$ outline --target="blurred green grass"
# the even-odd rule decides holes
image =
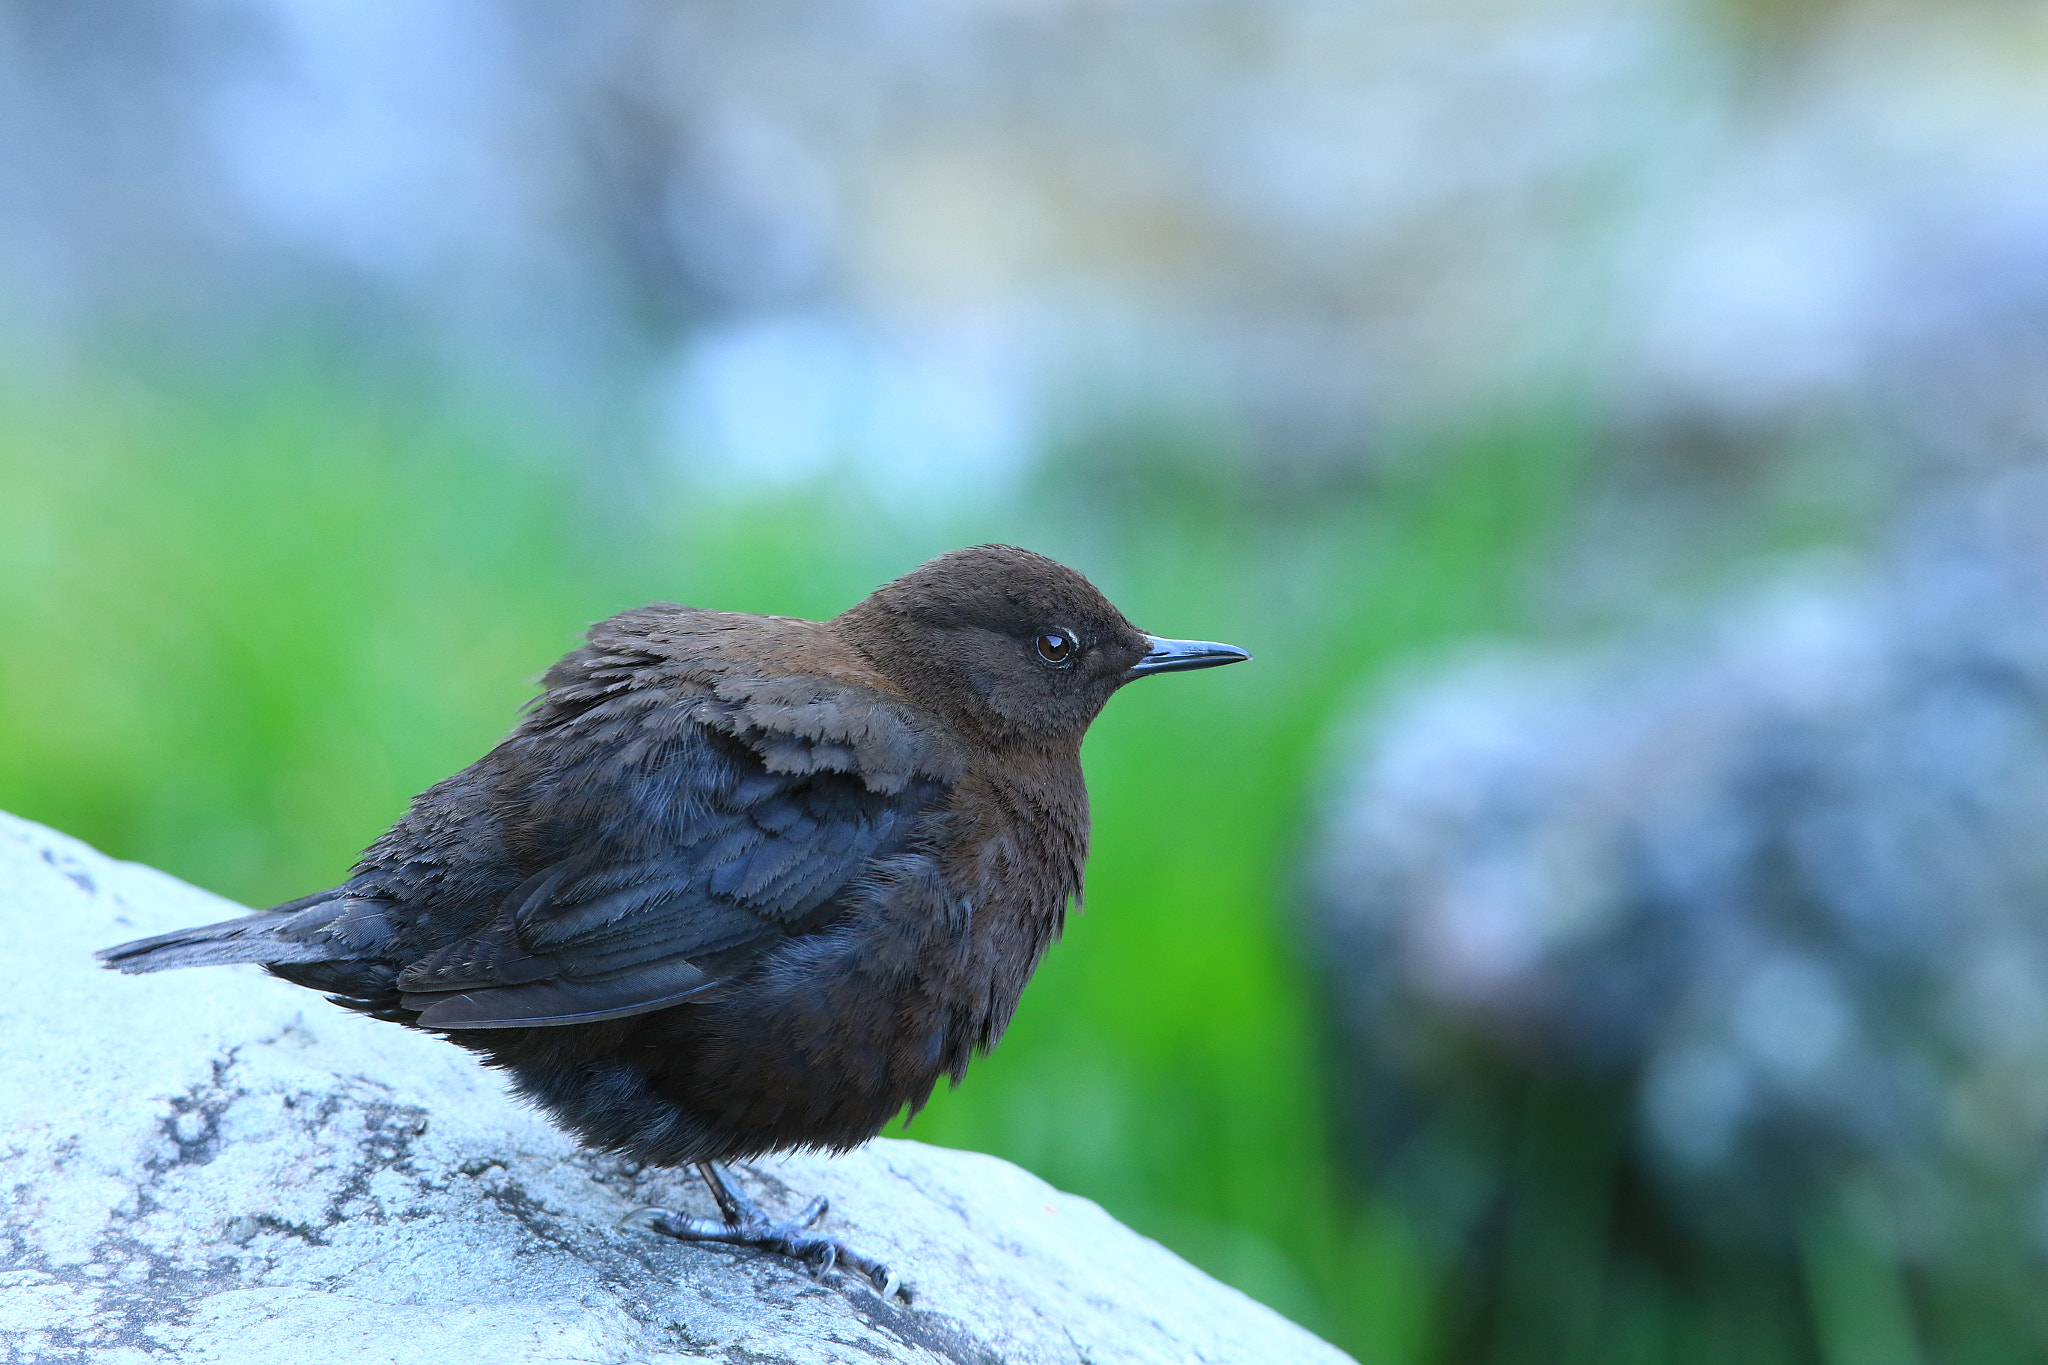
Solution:
[[[1244,462],[1142,430],[1075,446],[1007,509],[908,520],[846,480],[743,499],[663,478],[498,405],[452,405],[415,386],[313,357],[238,379],[102,373],[0,397],[0,806],[258,906],[331,884],[416,791],[475,758],[501,736],[538,675],[592,620],[650,599],[823,617],[945,547],[989,539],[1028,544],[1081,566],[1146,629],[1244,644],[1252,666],[1148,683],[1113,701],[1084,752],[1096,817],[1087,906],[1037,977],[1003,1046],[914,1122],[912,1137],[995,1152],[1085,1195],[1219,1275],[1373,1362],[1436,1359],[1436,1266],[1392,1211],[1346,1190],[1328,1143],[1314,1004],[1291,929],[1316,773],[1333,719],[1388,660],[1433,641],[1514,621],[1527,575],[1574,484],[1579,446],[1568,418],[1540,416],[1408,452],[1377,479],[1279,487]]]

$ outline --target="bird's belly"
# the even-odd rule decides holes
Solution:
[[[513,1072],[519,1088],[590,1145],[660,1165],[747,1158],[789,1148],[849,1149],[873,1136],[907,1105],[922,1105],[955,1052],[963,1059],[973,1044],[936,1020],[915,993],[838,1001],[830,1015],[775,1013],[741,1000],[681,1006],[613,1024],[569,1029],[506,1030],[472,1037],[494,1062]]]
[[[726,997],[653,1015],[644,1042],[656,1089],[721,1133],[736,1155],[799,1146],[847,1148],[869,1139],[905,1108],[921,1108],[942,1076],[961,1077],[974,1051],[991,1046],[1003,1029],[1049,934],[1029,931],[1018,916],[990,916],[964,921],[925,917],[920,934],[819,935]]]
[[[821,981],[810,998],[795,1002],[719,1002],[682,1021],[689,1035],[670,1054],[675,1097],[722,1129],[762,1151],[793,1146],[850,1147],[873,1136],[905,1107],[921,1107],[942,1075],[963,1069],[975,1043],[972,1013],[944,987],[953,984],[943,978],[890,983]]]

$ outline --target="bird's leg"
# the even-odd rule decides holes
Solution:
[[[620,1226],[638,1226],[686,1241],[712,1241],[767,1250],[805,1262],[819,1275],[843,1265],[863,1275],[886,1299],[909,1293],[897,1274],[886,1266],[851,1249],[838,1239],[809,1231],[827,1212],[829,1202],[821,1196],[807,1204],[792,1221],[777,1222],[745,1193],[721,1163],[706,1161],[694,1165],[720,1210],[723,1221],[701,1218],[653,1207],[637,1209],[620,1220]]]

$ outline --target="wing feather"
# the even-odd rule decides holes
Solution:
[[[684,706],[651,711],[640,694],[609,699],[529,744],[521,759],[542,775],[517,792],[501,792],[508,844],[545,858],[481,927],[404,968],[397,977],[402,1003],[425,1027],[455,1029],[556,1025],[623,1017],[681,1003],[730,981],[771,945],[829,921],[836,896],[871,862],[903,847],[920,813],[944,794],[939,778],[913,773],[879,791],[862,778],[854,746],[750,725],[734,733]],[[569,752],[550,756],[549,741]]]

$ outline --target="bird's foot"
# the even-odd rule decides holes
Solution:
[[[910,1287],[889,1267],[857,1252],[839,1240],[810,1230],[827,1213],[828,1201],[822,1197],[812,1200],[790,1221],[776,1221],[742,1190],[720,1163],[707,1162],[696,1165],[720,1209],[722,1220],[697,1217],[656,1207],[638,1208],[621,1219],[619,1225],[643,1228],[685,1241],[710,1241],[765,1250],[796,1259],[819,1277],[840,1266],[863,1276],[886,1299],[911,1300]]]

